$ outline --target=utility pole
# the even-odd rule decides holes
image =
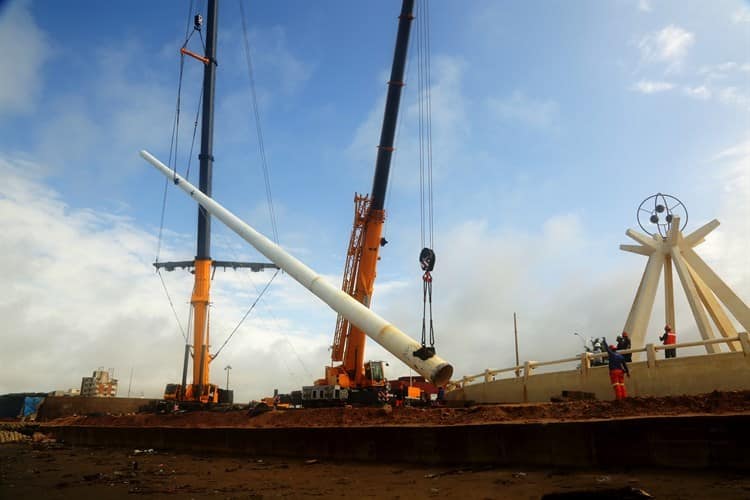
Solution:
[[[519,355],[518,340],[517,319],[515,311],[513,314],[514,327],[515,349],[516,371],[515,369],[516,377],[520,377],[519,362]]]
[[[127,396],[129,398],[131,394],[131,389],[133,374],[133,367],[131,367],[128,389]]]

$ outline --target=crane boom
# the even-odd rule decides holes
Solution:
[[[415,0],[403,0],[400,16],[391,72],[389,81],[380,140],[378,148],[371,196],[355,195],[355,212],[353,228],[348,250],[342,288],[366,307],[370,306],[376,275],[380,247],[385,244],[382,235],[386,214],[384,208],[400,102],[404,81],[404,74]],[[342,365],[327,367],[325,383],[366,387],[372,385],[372,381],[367,377],[364,360],[365,333],[339,315],[336,327],[332,349],[332,363],[342,361]]]
[[[193,307],[194,321],[193,344],[194,348],[193,369],[193,384],[187,389],[191,399],[207,402],[218,402],[218,387],[209,383],[210,344],[209,333],[210,274],[212,265],[210,251],[210,216],[203,208],[199,206],[195,266],[195,282],[191,302]],[[201,137],[199,188],[210,197],[212,192],[214,95],[215,91],[217,30],[218,16],[218,1],[209,0],[207,7],[206,58],[209,62],[204,64],[203,103]]]

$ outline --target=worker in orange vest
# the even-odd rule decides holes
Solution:
[[[610,379],[615,393],[616,400],[620,400],[625,399],[627,395],[624,380],[624,376],[626,375],[630,377],[629,369],[623,355],[616,352],[617,348],[613,345],[607,345],[606,340],[605,339],[604,344],[608,357]]]
[[[668,323],[664,328],[664,334],[658,338],[663,342],[664,345],[672,345],[676,344],[676,332],[674,332]],[[665,351],[665,358],[676,358],[676,348],[666,348]]]

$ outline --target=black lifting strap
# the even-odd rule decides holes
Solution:
[[[421,267],[424,272],[423,277],[423,314],[422,323],[421,346],[417,351],[414,351],[413,355],[423,360],[427,360],[435,355],[434,338],[434,332],[432,314],[432,279],[431,272],[434,268],[436,257],[434,251],[429,248],[423,248],[420,254],[419,259]],[[426,346],[426,335],[427,327],[426,323],[427,309],[429,303],[429,334],[430,346]]]

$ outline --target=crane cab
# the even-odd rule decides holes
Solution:
[[[365,374],[364,383],[365,387],[385,387],[387,380],[385,376],[384,366],[388,364],[383,361],[369,361],[364,364]]]

